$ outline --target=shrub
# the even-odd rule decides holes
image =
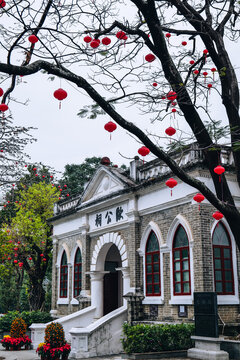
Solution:
[[[35,311],[29,312],[31,311],[25,311],[21,313],[17,311],[10,311],[2,317],[0,319],[0,329],[4,331],[10,331],[11,325],[12,322],[15,318],[20,317],[26,322],[28,328],[32,323],[46,323],[52,321],[52,318],[49,313],[45,312]]]
[[[64,333],[63,326],[60,324],[56,322],[53,322],[48,325],[47,326],[45,330],[45,343],[50,344],[50,347],[53,348],[57,348],[62,346],[66,343]]]
[[[11,327],[10,334],[12,338],[23,338],[25,336],[26,332],[27,326],[25,322],[22,318],[18,318],[14,319],[11,325]]]
[[[130,353],[137,353],[154,352],[176,350],[182,350],[190,348],[193,344],[191,339],[191,335],[193,335],[194,329],[194,325],[188,324],[146,325],[145,324],[131,325],[125,323],[123,326],[124,337],[121,339],[124,351],[129,354]]]

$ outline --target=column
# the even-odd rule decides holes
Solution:
[[[131,290],[130,287],[130,268],[128,267],[120,267],[115,269],[118,271],[122,271],[123,279],[123,294],[121,295],[126,295]],[[127,305],[127,300],[125,297],[123,300],[123,305]]]
[[[95,317],[93,318],[97,319],[103,316],[103,303],[104,299],[103,292],[103,280],[104,274],[109,273],[108,271],[90,271],[92,272],[88,272],[85,274],[90,274],[91,280],[91,306],[97,307],[96,308]]]

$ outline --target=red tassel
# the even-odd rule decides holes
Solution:
[[[59,109],[61,109],[61,100],[59,103]]]
[[[172,196],[172,189],[171,191],[171,198]]]

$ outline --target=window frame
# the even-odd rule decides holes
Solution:
[[[82,289],[82,256],[80,248],[78,247],[75,253],[74,259],[73,270],[73,297],[74,299],[81,294],[80,293],[80,292]],[[81,262],[80,263],[76,263],[76,259],[78,251],[80,252],[81,260]],[[75,285],[77,281],[79,285],[79,280],[81,285],[80,287]],[[75,277],[75,274],[78,274],[78,278],[76,281]],[[77,288],[78,295],[75,295],[75,291]],[[77,273],[75,270],[75,266],[77,266]],[[79,273],[80,275],[80,280],[79,278]],[[80,272],[79,270],[80,267]]]
[[[62,299],[67,299],[68,297],[68,270],[67,255],[65,250],[64,250],[61,257],[60,268],[60,270],[59,275],[60,273],[59,282],[59,298]],[[63,258],[65,254],[66,259],[66,263],[67,264],[63,265]],[[61,278],[63,273],[64,276],[65,274],[66,279],[62,280]],[[62,289],[64,294],[64,290],[66,290],[66,295],[61,295]],[[65,271],[66,269],[66,272],[63,272],[63,270]],[[65,285],[67,286],[62,286]]]
[[[161,296],[161,276],[160,257],[160,248],[157,236],[153,230],[152,229],[149,233],[146,243],[145,248],[145,295],[147,298],[152,297]],[[155,235],[158,245],[158,250],[147,252],[147,246],[150,239],[150,237],[152,233]],[[159,279],[158,283],[154,283],[154,274],[158,274],[159,275]],[[159,263],[158,264],[159,271],[155,273],[153,268],[155,263]],[[149,293],[147,289],[148,284],[151,284],[153,290],[152,293]],[[151,264],[152,270],[152,272],[151,273],[147,273],[147,265],[148,265]],[[148,276],[151,275],[152,277],[152,281],[151,283],[147,283],[147,276]],[[157,294],[154,290],[154,285],[158,285],[159,287],[159,291]],[[147,256],[151,255],[151,263],[147,263]],[[154,255],[155,255],[158,254],[158,261],[156,262],[152,261],[154,260]]]
[[[230,235],[226,227],[222,221],[218,223],[217,224],[213,229],[212,238],[213,260],[213,267],[214,287],[216,292],[218,296],[222,296],[235,295],[235,280],[234,276],[233,259],[233,254],[232,243]],[[219,223],[220,223],[223,228],[224,229],[227,236],[229,245],[217,245],[213,244],[213,240],[214,234],[216,230],[219,225]],[[216,287],[216,282],[221,282],[217,280],[216,281],[215,257],[215,253],[214,249],[220,249],[220,257],[217,257],[217,259],[220,259],[221,265],[220,272],[221,270],[222,286],[222,292],[217,292]],[[230,281],[225,280],[225,269],[224,261],[225,259],[229,260],[230,259],[231,263],[231,276],[232,280]],[[227,293],[226,288],[226,283],[228,283],[231,282],[232,284],[232,291]],[[230,251],[230,258],[224,258],[224,249],[229,249]]]
[[[189,241],[187,233],[183,225],[182,224],[178,224],[173,237],[172,246],[172,272],[173,292],[173,296],[187,296],[191,295],[191,277],[190,256],[190,252]],[[176,235],[180,227],[184,230],[185,233],[187,238],[188,244],[189,245],[185,246],[174,248],[175,238],[176,240]],[[188,251],[188,267],[187,271],[183,270],[183,259],[182,255],[183,251],[187,249]],[[180,253],[179,261],[180,263],[180,271],[176,271],[174,268],[174,265],[176,262],[174,258],[174,253],[177,251],[181,252]],[[176,282],[175,278],[175,274],[176,272],[180,272],[180,280],[181,292],[175,292],[175,284],[180,282],[178,281]],[[189,291],[187,292],[183,292],[183,287],[184,283],[188,283],[189,285]],[[183,277],[184,272],[188,272],[189,274],[189,280],[184,282]]]

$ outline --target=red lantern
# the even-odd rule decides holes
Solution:
[[[164,100],[167,98],[163,95],[162,97],[161,95],[161,99]]]
[[[116,35],[116,37],[120,40],[124,39],[124,38],[126,35],[127,34],[123,31],[118,31]]]
[[[175,114],[177,110],[174,108],[172,110],[173,115],[174,113],[174,117],[175,119]]]
[[[150,53],[151,54],[147,54],[145,57],[145,59],[147,62],[151,62],[150,63],[154,61],[156,57],[154,56],[156,55],[154,55]]]
[[[213,74],[213,81],[214,79],[214,74],[217,70],[217,69],[213,67],[212,69],[211,67],[211,70]]]
[[[170,136],[173,136],[176,132],[176,131],[173,127],[169,126],[171,127],[168,127],[165,131],[166,134]]]
[[[212,84],[208,84],[207,86],[209,90],[209,95],[212,87]]]
[[[200,74],[199,73],[199,71],[197,69],[192,72],[196,75]]]
[[[177,181],[175,179],[171,178],[169,179],[164,183],[171,189],[171,197],[172,195],[172,189],[177,185]]]
[[[16,260],[13,261],[15,265],[16,264],[19,262]]]
[[[153,87],[157,87],[158,84],[155,82],[151,85],[153,85]]]
[[[32,257],[30,257],[27,259],[31,261],[32,259]]]
[[[0,98],[3,94],[4,93],[2,88],[0,88]]]
[[[218,165],[218,166],[214,168],[214,172],[219,175],[219,182],[221,182],[221,174],[225,172],[225,168],[220,165]]]
[[[0,103],[0,111],[4,112],[8,110],[8,106],[6,104],[2,103],[1,105]]]
[[[216,212],[212,214],[212,217],[216,220],[218,221],[222,219],[223,218],[223,214],[219,211],[216,211]]]
[[[171,35],[170,33],[166,33],[166,35],[165,35],[169,43],[169,37],[170,39]]]
[[[206,83],[206,78],[208,74],[208,72],[204,71],[206,72],[203,72],[204,79],[204,83]]]
[[[183,46],[186,46],[187,44],[186,40],[185,42],[184,40],[182,43]]]
[[[87,35],[88,36],[85,36],[83,40],[84,40],[85,43],[89,43],[93,40],[92,39],[91,37]]]
[[[99,46],[100,43],[101,42],[96,39],[95,39],[90,42],[90,46],[95,49],[96,48]]]
[[[205,62],[207,57],[208,51],[206,48],[204,51],[203,49],[203,53],[205,56]]]
[[[170,91],[167,95],[167,99],[172,102],[173,101],[177,98],[177,96],[176,92],[172,91]]]
[[[107,46],[108,45],[111,43],[111,39],[107,37],[104,37],[102,40],[102,44]]]
[[[142,147],[138,149],[138,153],[142,156],[145,156],[149,154],[150,152],[150,151],[146,146],[142,146]]]
[[[6,2],[4,0],[0,0],[0,8],[2,8],[6,6]]]
[[[190,63],[192,65],[196,62],[194,60],[190,60],[189,64]]]
[[[116,130],[117,126],[116,124],[111,121],[110,121],[104,125],[104,129],[110,133],[110,141],[111,139],[111,133]]]
[[[61,109],[61,101],[67,97],[67,92],[61,88],[60,88],[56,90],[53,95],[54,95],[54,97],[60,101],[59,105],[59,109]]]
[[[200,210],[200,204],[205,198],[201,193],[197,193],[193,198],[193,200],[199,203],[199,212]]]
[[[33,44],[34,44],[39,41],[38,40],[38,39],[36,35],[30,35],[28,38],[29,42]]]

